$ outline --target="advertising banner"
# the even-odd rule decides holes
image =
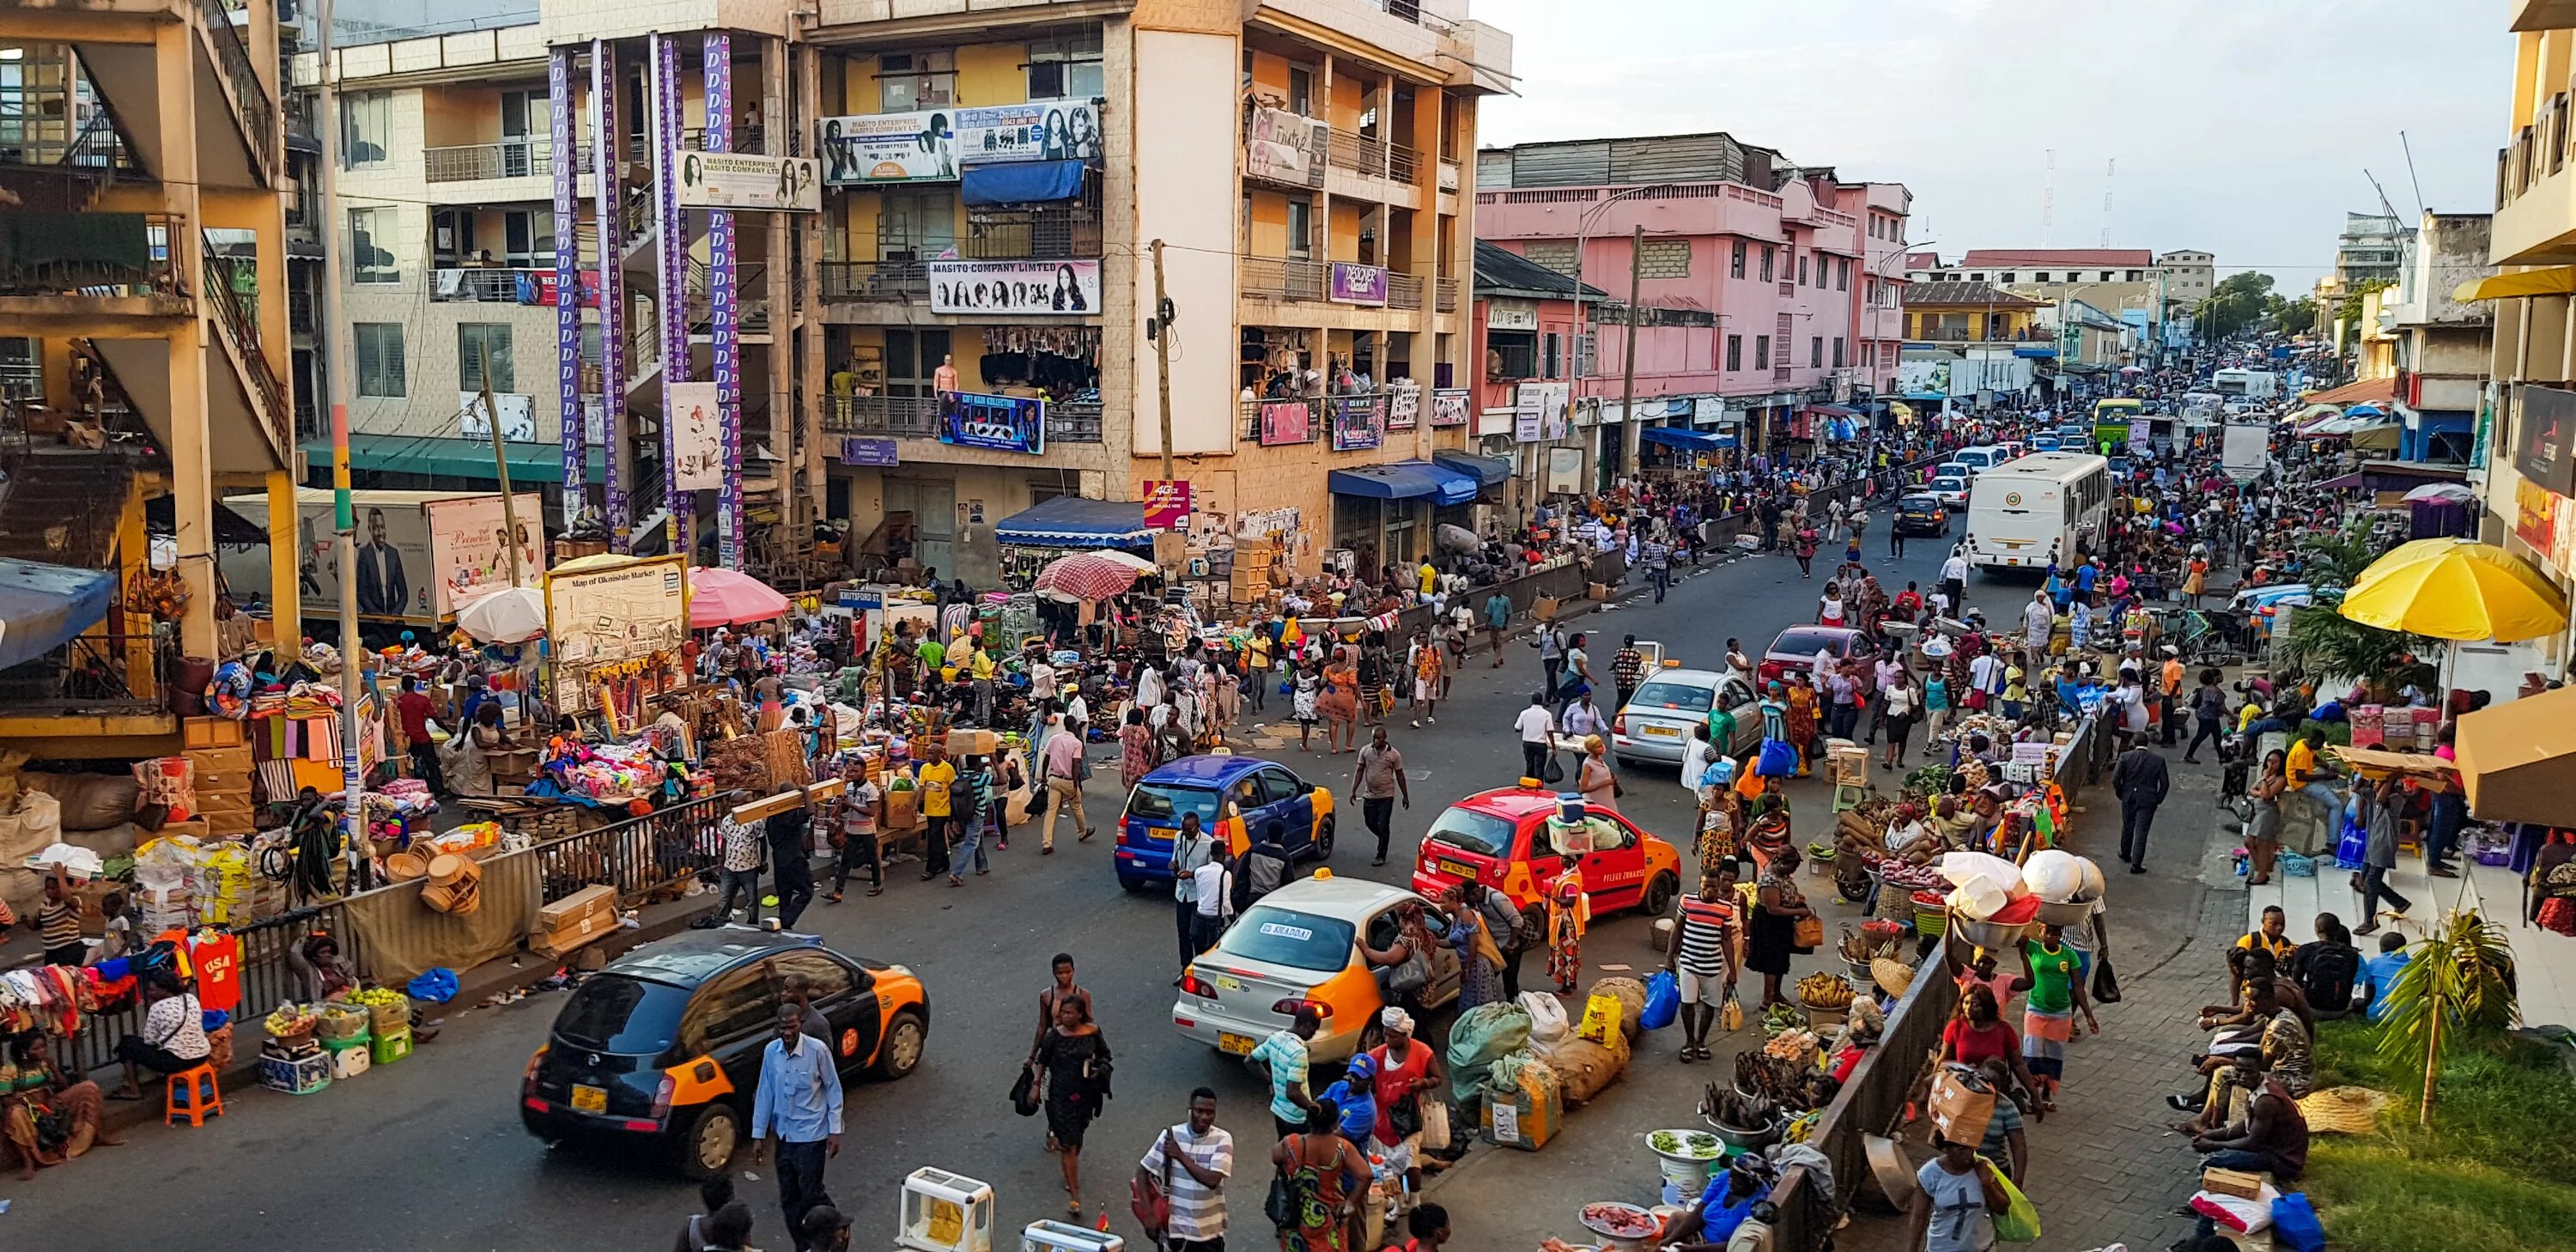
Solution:
[[[1329,299],[1334,302],[1382,306],[1387,303],[1387,270],[1383,267],[1344,262],[1333,262],[1330,267]]]
[[[598,241],[598,280],[604,387],[603,401],[616,396],[616,415],[623,416],[626,352],[622,265],[624,234],[623,213],[618,199],[622,181],[614,176],[595,177],[594,213]],[[603,174],[621,164],[614,159],[621,146],[617,99],[622,90],[612,45],[607,40],[592,40],[591,135],[595,151],[612,154]],[[631,522],[628,484],[620,469],[620,422],[603,411],[603,505],[612,551],[623,553],[627,547]]]
[[[1096,106],[1088,100],[1054,99],[991,107],[963,108],[955,111],[955,149],[965,165],[1043,160],[1101,160],[1102,134]]]
[[[1568,432],[1569,410],[1571,403],[1571,383],[1564,381],[1520,384],[1521,395],[1528,396],[1533,392],[1537,394],[1540,413],[1540,438],[1551,441],[1565,438]]]
[[[1143,484],[1143,522],[1147,528],[1157,530],[1179,530],[1185,527],[1193,511],[1194,496],[1192,483],[1187,480],[1145,480]]]
[[[686,639],[685,559],[674,556],[636,560],[610,567],[547,575],[545,589],[551,655],[563,667],[587,667],[647,658],[657,651],[677,651]],[[586,707],[587,696],[566,690],[558,692],[557,707]]]
[[[2521,389],[2520,415],[2514,425],[2515,466],[2520,476],[2559,496],[2576,495],[2576,391],[2525,384]]]
[[[717,487],[718,562],[722,568],[740,569],[746,529],[741,466],[740,353],[737,319],[737,248],[734,214],[726,209],[709,211],[708,255],[711,364],[717,399],[718,436]],[[730,35],[712,32],[703,37],[705,104],[711,118],[732,117]],[[706,132],[707,154],[689,154],[683,163],[682,195],[688,192],[688,161],[702,157],[710,163],[743,159],[729,153],[730,127],[710,126]],[[794,170],[782,166],[779,182],[770,187],[782,200],[792,204]],[[819,205],[819,190],[808,176],[806,183]]]
[[[1101,263],[1095,260],[1023,261],[930,261],[926,266],[934,314],[1085,315],[1101,311]]]
[[[493,406],[498,412],[504,442],[536,442],[538,438],[532,398],[526,394],[494,393]],[[485,409],[480,391],[459,391],[458,395],[460,431],[467,438],[489,441],[492,433],[491,415]]]
[[[954,181],[958,176],[956,137],[951,123],[956,110],[944,109],[902,113],[838,116],[822,118],[820,151],[824,164],[824,182],[834,185],[918,181]]]
[[[940,441],[957,446],[1036,454],[1044,448],[1045,402],[1035,398],[959,392],[940,392]]]
[[[1386,427],[1390,430],[1414,429],[1418,423],[1422,389],[1417,385],[1389,386],[1385,391],[1387,407]]]
[[[845,437],[841,442],[840,459],[845,465],[890,468],[899,465],[898,445],[895,440],[883,438]]]
[[[519,586],[540,587],[544,584],[545,548],[541,514],[543,493],[514,493],[515,528],[509,527],[500,494],[430,501],[423,505],[429,537],[428,568],[435,580],[431,588],[435,613],[443,618],[484,595],[511,585],[509,547],[514,544],[519,549]]]
[[[677,491],[719,490],[722,477],[722,440],[719,392],[716,382],[675,382],[667,389],[672,402],[671,419],[665,423],[673,450],[672,477]]]
[[[1310,402],[1293,400],[1264,401],[1259,408],[1260,425],[1259,442],[1261,446],[1279,446],[1307,443],[1313,438],[1313,407]]]
[[[1542,421],[1539,395],[1535,384],[1521,383],[1516,388],[1513,415],[1513,436],[1516,442],[1533,443],[1542,441]]]
[[[1316,148],[1316,123],[1311,119],[1277,108],[1255,108],[1246,143],[1246,172],[1248,176],[1299,184],[1311,182],[1310,172],[1319,167],[1324,154]]]
[[[544,274],[549,289],[543,301],[556,309],[558,398],[559,402],[563,523],[569,529],[586,506],[586,433],[581,414],[580,301],[582,283],[577,247],[556,248],[554,269]],[[550,50],[548,72],[553,229],[556,239],[576,239],[577,188],[575,174],[578,166],[571,93],[573,47],[557,47]]]
[[[1469,389],[1435,389],[1432,396],[1431,426],[1435,428],[1459,427],[1468,424],[1471,407],[1471,394]]]
[[[355,509],[357,528],[354,547],[356,605],[360,617],[373,620],[396,619],[417,623],[434,622],[436,600],[428,528],[423,512],[415,502],[383,502],[360,491]],[[328,617],[339,612],[338,547],[335,538],[333,502],[298,500],[303,541],[299,561],[300,600],[306,614]]]
[[[815,158],[715,152],[711,146],[725,139],[712,129],[707,133],[711,151],[683,153],[679,194],[682,207],[807,212],[821,212],[820,164]]]
[[[1336,451],[1367,450],[1382,446],[1385,428],[1385,410],[1382,396],[1344,396],[1331,399],[1331,448]]]
[[[2532,548],[2545,563],[2554,561],[2558,514],[2564,502],[2561,497],[2526,478],[2516,483],[2515,535]]]
[[[686,239],[676,195],[677,171],[674,165],[682,147],[679,61],[676,37],[657,34],[647,40],[653,56],[650,93],[655,111],[652,127],[654,202],[659,228],[656,240],[658,307],[660,314],[663,414],[661,427],[666,514],[666,539],[672,549],[681,550],[691,532],[691,500],[681,480],[684,455],[677,433],[681,423],[673,418],[686,412],[676,389],[687,382],[690,352],[686,336]],[[711,444],[693,457],[700,467],[707,467],[720,449]],[[699,404],[711,422],[715,411],[712,394]],[[712,488],[716,483],[706,480],[695,485]]]

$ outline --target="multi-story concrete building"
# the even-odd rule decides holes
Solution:
[[[8,624],[0,697],[0,745],[50,756],[146,756],[179,747],[170,689],[193,659],[232,654],[250,640],[249,618],[221,614],[214,560],[218,538],[296,550],[294,411],[290,394],[283,193],[288,186],[276,22],[271,0],[18,0],[0,10],[0,61],[21,70],[0,80],[0,182],[10,193],[11,256],[0,262],[0,337],[23,367],[1,409],[9,467],[0,506],[0,555],[18,568],[11,580],[61,603]],[[273,599],[277,636],[297,637],[294,560],[266,587],[233,587],[241,599]],[[265,526],[227,511],[219,496],[265,493]]]
[[[2394,283],[2399,277],[2414,229],[2391,214],[2347,212],[2345,224],[2337,239],[2335,274],[2347,289],[2368,282]]]
[[[2193,308],[2212,296],[2216,280],[2214,254],[2205,251],[2177,250],[2159,254],[2156,258],[2156,267],[2163,280],[2162,295],[2167,304]]]
[[[2462,286],[2472,286],[2497,271],[2488,260],[2490,214],[2427,214],[2403,243],[2404,258],[2396,285],[2363,293],[2355,350],[2355,385],[2384,384],[2384,395],[2373,393],[2402,423],[2386,435],[2400,460],[2462,466],[2470,464],[2489,361],[2492,311],[2486,303],[2457,297]]]
[[[2078,300],[2117,317],[2138,309],[2148,313],[2150,322],[2172,323],[2206,299],[2214,287],[2214,256],[2205,252],[2173,252],[2160,258],[2147,249],[1972,249],[1955,262],[1944,262],[1931,253],[1914,253],[1907,261],[1909,275],[1917,282],[1983,282],[2054,305]]]
[[[1767,449],[1776,438],[1811,438],[1814,412],[1833,414],[1893,388],[1904,335],[1902,255],[1912,196],[1900,183],[1844,181],[1828,168],[1792,167],[1775,152],[1714,133],[1521,145],[1479,153],[1477,204],[1479,235],[1532,261],[1611,292],[1617,306],[1587,307],[1568,380],[1577,403],[1575,438],[1602,475],[1632,461],[1638,425],[1666,422],[1744,427],[1748,445]],[[1640,334],[1635,375],[1636,414],[1626,410],[1625,307],[1633,278],[1641,328],[1685,327],[1686,335]]]

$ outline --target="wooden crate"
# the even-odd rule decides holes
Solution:
[[[234,748],[242,746],[245,742],[245,729],[243,723],[222,717],[191,717],[183,720],[183,747],[188,750]]]

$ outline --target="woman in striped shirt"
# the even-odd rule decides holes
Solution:
[[[1667,956],[1666,970],[1677,976],[1686,1038],[1679,1057],[1685,1063],[1712,1058],[1705,1041],[1722,1000],[1732,996],[1736,980],[1734,950],[1736,885],[1740,863],[1730,858],[1719,863],[1714,873],[1703,875],[1697,897],[1683,899],[1676,917],[1674,938]]]

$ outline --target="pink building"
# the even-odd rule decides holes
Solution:
[[[1792,167],[1776,153],[1717,134],[1534,144],[1480,151],[1475,219],[1478,237],[1610,294],[1610,303],[1585,308],[1598,350],[1574,353],[1571,373],[1577,428],[1597,413],[1589,453],[1614,459],[1621,454],[1598,431],[1615,426],[1670,425],[1740,433],[1755,449],[1811,435],[1814,415],[1866,410],[1870,397],[1892,391],[1903,337],[1904,239],[1911,194],[1900,184],[1841,182],[1830,169]],[[1634,384],[1638,421],[1621,421],[1628,292],[1633,278],[1640,312]]]

